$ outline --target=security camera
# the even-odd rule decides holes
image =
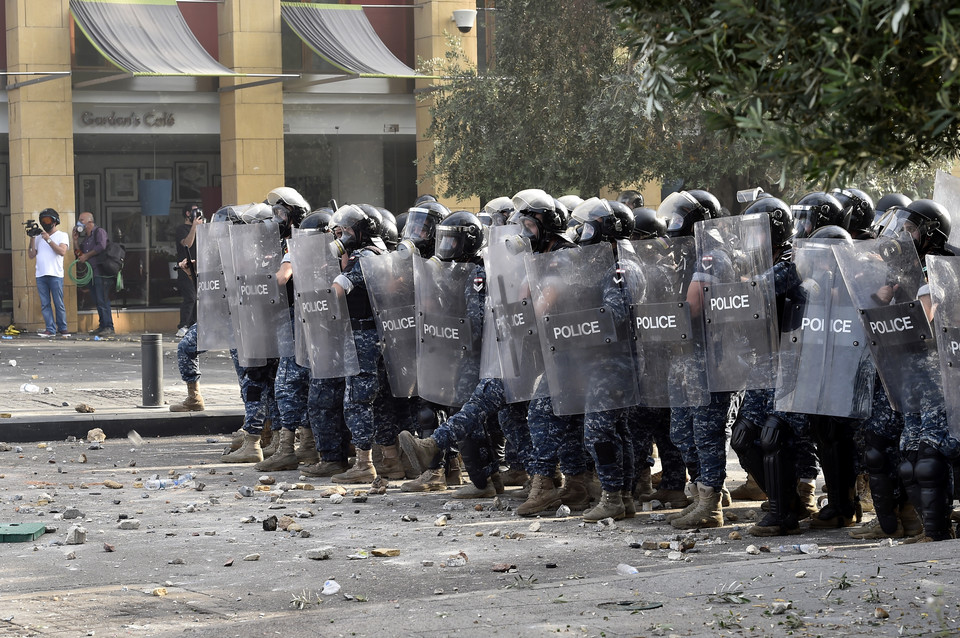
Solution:
[[[453,10],[453,20],[461,33],[469,33],[474,26],[476,20],[477,10]]]

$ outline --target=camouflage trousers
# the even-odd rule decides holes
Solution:
[[[329,378],[327,379],[310,379],[307,403],[307,414],[310,426],[316,441],[318,450],[323,461],[347,463],[351,436],[344,422],[344,407],[343,403],[345,383],[344,378]]]
[[[381,445],[391,445],[395,443],[399,429],[396,423],[384,419],[385,411],[383,402],[387,386],[385,371],[375,328],[364,330],[354,330],[354,342],[356,347],[360,372],[345,379],[344,400],[344,418],[356,448],[360,450],[370,450],[375,442]]]
[[[189,383],[199,381],[201,375],[199,364],[199,353],[197,350],[197,325],[195,322],[188,330],[178,344],[177,351],[177,363],[180,376],[183,381]]]
[[[519,468],[527,471],[532,462],[533,456],[533,446],[527,422],[527,418],[529,406],[527,402],[506,404],[498,413],[498,421],[505,440],[504,463],[513,468]]]
[[[594,461],[598,476],[603,490],[609,492],[632,491],[635,481],[634,448],[627,416],[627,408],[584,414],[584,444]]]
[[[282,357],[279,362],[276,376],[274,393],[279,411],[280,417],[280,423],[283,428],[294,431],[299,427],[308,425],[307,414],[307,404],[310,385],[310,372],[309,368],[298,365],[294,357]]]
[[[683,456],[685,464],[692,480],[718,490],[722,489],[726,476],[727,423],[730,404],[733,394],[729,392],[711,393],[711,401],[708,405],[673,409],[671,414],[670,435]],[[693,474],[692,468],[696,468],[697,474]]]
[[[789,423],[793,436],[791,445],[794,449],[796,462],[795,467],[797,479],[815,480],[819,474],[819,465],[816,453],[816,447],[806,415],[795,413],[779,412],[774,410],[774,403],[775,393],[774,389],[757,389],[745,391],[739,414],[747,418],[758,427],[762,427],[768,415],[776,414]]]
[[[245,415],[243,429],[252,434],[260,434],[266,420],[270,418],[276,430],[280,427],[279,415],[274,394],[274,384],[277,362],[273,360],[265,366],[254,368],[246,368],[239,365],[238,355],[236,349],[231,349],[231,355],[238,377]]]
[[[533,399],[529,402],[527,420],[532,446],[533,456],[527,472],[544,476],[553,476],[558,464],[564,474],[574,475],[583,473],[587,469],[585,449],[583,439],[583,416],[558,416],[553,413],[552,399],[548,396]]]
[[[656,443],[662,470],[660,488],[668,490],[682,490],[686,482],[686,467],[681,453],[670,437],[671,409],[636,406],[628,409],[627,417],[633,442],[635,465],[637,469],[645,464],[650,467],[654,466],[653,451],[653,444]]]

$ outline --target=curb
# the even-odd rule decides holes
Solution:
[[[125,438],[130,431],[134,430],[143,437],[154,437],[232,433],[243,424],[243,413],[231,410],[207,411],[200,413],[172,413],[163,410],[141,409],[135,412],[71,415],[67,418],[36,415],[19,415],[14,418],[0,420],[0,441],[21,443],[39,441],[51,441],[64,440],[70,436],[84,439],[89,429],[100,428],[109,439]]]

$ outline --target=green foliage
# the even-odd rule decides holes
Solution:
[[[768,157],[786,166],[785,176],[797,168],[811,182],[838,183],[880,168],[897,171],[917,162],[929,164],[953,161],[960,146],[960,8],[935,0],[811,0],[800,2],[777,0],[598,0],[612,10],[632,34],[631,45],[644,66],[640,91],[646,95],[646,111],[664,111],[671,98],[684,102],[697,97],[710,106],[706,126],[749,140],[762,140]]]

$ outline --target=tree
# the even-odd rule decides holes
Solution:
[[[702,99],[710,110],[706,125],[739,139],[762,140],[768,156],[800,170],[809,181],[835,182],[853,179],[877,166],[896,171],[917,162],[953,161],[960,146],[960,11],[950,3],[934,0],[806,0],[798,3],[779,0],[598,0],[615,11],[620,21],[633,35],[630,45],[644,65],[641,88],[648,111],[663,111],[670,100]]]

